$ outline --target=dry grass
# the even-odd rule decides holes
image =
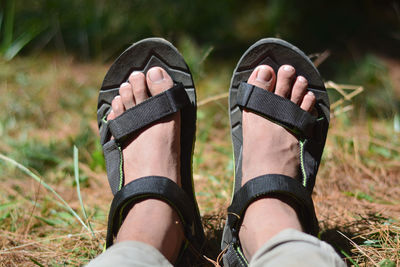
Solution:
[[[1,96],[0,109],[7,111],[0,115],[1,128],[0,152],[26,165],[62,196],[69,205],[83,218],[74,182],[72,148],[75,143],[79,148],[81,180],[81,194],[91,223],[94,229],[95,238],[58,202],[56,197],[37,182],[13,167],[0,160],[0,180],[1,186],[0,203],[0,266],[55,266],[84,264],[103,250],[108,208],[111,200],[111,195],[102,163],[98,156],[101,151],[98,146],[95,112],[98,88],[107,68],[101,64],[84,64],[65,57],[17,59],[10,63],[0,62]],[[400,135],[394,132],[391,121],[375,119],[355,120],[349,108],[332,119],[326,147],[313,196],[321,228],[321,238],[332,244],[343,256],[350,265],[366,266],[379,265],[384,259],[400,266],[400,186]],[[207,103],[208,97],[223,93],[221,88],[228,88],[230,70],[224,67],[197,82],[199,99],[203,104],[199,109],[198,129],[194,163],[196,190],[205,228],[210,241],[214,259],[218,253],[218,242],[224,222],[226,208],[230,201],[233,166],[228,124],[227,98],[216,98]]]

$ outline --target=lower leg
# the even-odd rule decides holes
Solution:
[[[175,211],[166,203],[160,200],[153,199],[149,199],[136,204],[131,210],[130,210],[119,231],[116,242],[132,240],[138,241],[149,244],[161,252],[170,262],[174,262],[177,258],[184,238],[182,226],[180,219]]]
[[[167,177],[180,186],[180,114],[176,113],[143,130],[127,145],[122,150],[124,161],[124,169],[125,185],[138,178],[148,176],[160,176]],[[179,217],[174,209],[166,203],[157,199],[146,199],[134,205],[127,215],[118,233],[116,242],[128,241],[128,240],[144,242],[152,246],[158,250],[172,263],[176,261],[184,239],[183,228]],[[111,120],[121,115],[126,110],[144,101],[150,96],[157,95],[173,86],[173,82],[170,76],[163,69],[156,67],[148,71],[147,76],[139,72],[133,72],[129,78],[129,83],[124,83],[120,86],[119,95],[112,102],[112,110],[107,119]]]
[[[270,239],[283,230],[290,228],[302,231],[301,230],[301,226],[294,209],[283,201],[275,198],[262,198],[252,203],[246,211],[239,234],[240,239],[244,253],[247,259],[250,260],[257,250]]]
[[[244,110],[243,115],[243,158],[242,185],[251,179],[264,174],[282,174],[296,179],[299,175],[299,143],[295,136],[282,127],[254,113]],[[266,197],[253,202],[246,210],[239,233],[241,244],[246,258],[250,260],[256,251],[266,242],[284,229],[292,228],[301,231],[302,229],[294,207],[279,199]],[[255,69],[247,82],[288,99],[297,104],[306,111],[311,111],[315,98],[312,94],[306,94],[307,82],[301,75],[294,82],[295,71],[293,67],[286,65],[281,67],[278,72],[277,79],[272,68],[263,64]]]

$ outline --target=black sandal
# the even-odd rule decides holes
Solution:
[[[111,246],[125,217],[134,204],[145,199],[154,198],[163,200],[176,210],[183,224],[186,241],[182,248],[182,252],[176,263],[177,266],[188,266],[186,260],[190,257],[190,261],[200,260],[205,239],[199,212],[193,189],[192,166],[192,156],[195,139],[196,115],[196,92],[190,71],[183,58],[175,47],[164,39],[156,38],[149,38],[136,43],[123,52],[110,68],[105,77],[99,94],[97,116],[101,142],[106,162],[107,175],[114,198],[112,202],[109,214],[106,244],[107,248]],[[124,186],[123,159],[122,148],[129,138],[139,130],[177,111],[181,111],[181,177],[182,189],[168,178],[156,176],[146,177],[136,179]],[[153,66],[162,67],[172,78],[175,86],[150,98],[126,111],[120,116],[110,121],[105,120],[111,109],[111,102],[119,93],[119,88],[122,83],[127,81],[130,74],[134,71],[139,71],[145,73]]]
[[[233,74],[230,87],[229,94],[231,133],[234,151],[235,167],[234,193],[231,205],[228,209],[228,218],[224,229],[221,249],[225,251],[223,256],[224,266],[247,266],[248,263],[242,251],[238,235],[243,217],[247,208],[253,201],[266,196],[278,198],[286,202],[296,209],[299,218],[304,231],[309,234],[317,235],[319,230],[313,203],[311,196],[314,185],[328,130],[330,114],[328,96],[322,78],[313,64],[305,54],[296,47],[282,40],[268,37],[257,42],[248,49],[241,58]],[[284,175],[272,174],[263,175],[250,180],[241,188],[242,170],[242,113],[243,107],[281,125],[292,132],[299,139],[300,149],[300,165],[301,181],[292,178]],[[276,74],[280,66],[290,63],[296,70],[296,74],[304,76],[308,81],[308,90],[314,93],[316,100],[315,108],[318,116],[313,116],[289,100],[270,92],[247,83],[248,78],[255,68],[263,64],[271,66]]]

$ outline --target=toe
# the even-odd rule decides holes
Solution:
[[[124,106],[122,102],[121,95],[120,97],[119,95],[115,97],[112,102],[112,109],[116,117],[120,116],[124,111]]]
[[[293,89],[291,95],[291,101],[299,105],[300,103],[307,91],[308,82],[307,81],[303,76],[298,76],[293,86]]]
[[[172,79],[165,70],[159,67],[152,67],[147,73],[147,83],[149,87],[150,94],[153,96],[162,92],[172,87],[173,85],[173,81]]]
[[[274,71],[270,66],[266,65],[261,65],[254,69],[248,80],[248,83],[264,89],[272,92],[274,88],[275,80],[275,75]]]
[[[315,95],[310,91],[308,91],[306,95],[304,97],[300,106],[302,109],[310,113],[313,108],[316,101]]]
[[[283,97],[287,97],[290,93],[292,86],[293,79],[295,74],[295,70],[292,66],[288,65],[284,65],[279,68],[277,76],[277,79],[275,93],[276,94]]]
[[[136,104],[138,104],[142,102],[148,98],[147,88],[144,74],[142,72],[138,72],[136,71],[131,74],[129,78],[129,81],[132,86],[133,93]]]
[[[107,121],[109,121],[115,119],[115,117],[116,117],[114,112],[112,111],[114,110],[111,110],[107,117]]]
[[[134,106],[135,105],[135,101],[133,93],[131,84],[129,83],[123,83],[120,87],[119,92],[123,104],[126,110]]]

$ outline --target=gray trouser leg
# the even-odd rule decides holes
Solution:
[[[345,264],[330,245],[314,237],[293,229],[288,229],[279,233],[263,245],[255,254],[250,262],[250,267],[280,266],[313,267],[311,266],[325,267],[345,267]],[[87,267],[101,267],[116,266],[120,267],[129,266],[140,266],[144,267],[151,266],[172,267],[171,263],[155,248],[145,243],[134,241],[126,241],[115,244],[89,263]]]
[[[134,266],[146,267],[151,266],[172,267],[171,263],[155,248],[147,244],[141,242],[135,241],[125,241],[123,242],[117,243],[112,246],[104,252],[91,261],[87,266],[90,267],[108,267],[113,266],[117,267]]]
[[[331,246],[315,237],[293,229],[288,229],[281,232],[265,243],[253,256],[249,265],[250,267],[281,266],[288,266],[305,267],[316,266],[321,267],[346,266],[345,264]]]

